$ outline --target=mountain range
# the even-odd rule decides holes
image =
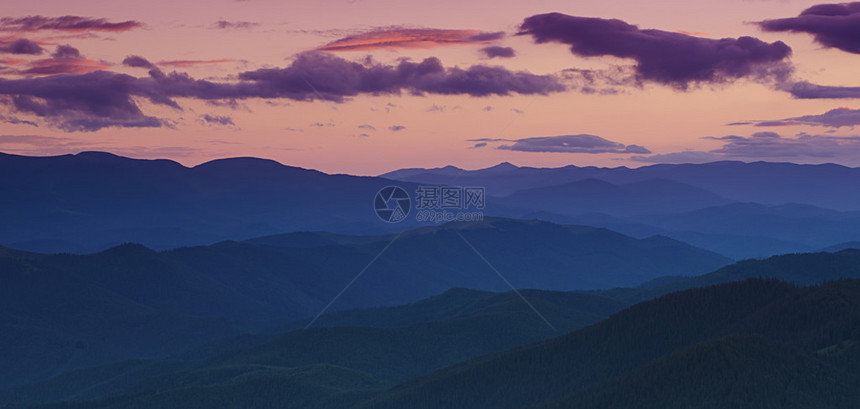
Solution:
[[[92,253],[131,241],[159,250],[252,238],[288,232],[326,231],[335,234],[360,235],[385,235],[429,225],[411,215],[399,223],[384,223],[374,212],[374,195],[384,187],[396,184],[417,200],[417,189],[422,185],[484,186],[487,196],[483,216],[533,219],[606,228],[641,239],[660,234],[736,259],[757,258],[781,253],[814,251],[859,239],[860,223],[860,169],[833,165],[799,165],[786,163],[742,162],[607,168],[585,167],[539,168],[519,167],[506,163],[482,170],[464,170],[452,167],[433,169],[403,169],[375,177],[332,175],[257,158],[228,158],[189,167],[167,160],[136,160],[102,152],[85,152],[74,155],[35,157],[0,154],[0,191],[15,192],[0,199],[0,246],[42,253]]]
[[[215,408],[293,406],[316,408],[563,408],[676,408],[785,407],[848,408],[860,401],[860,334],[855,323],[860,322],[860,249],[840,252],[792,255],[735,264],[701,277],[629,291],[653,291],[651,297],[633,304],[615,299],[623,293],[617,290],[590,292],[523,291],[534,311],[514,292],[498,294],[459,288],[407,305],[344,311],[322,317],[317,325],[193,360],[128,361],[74,372],[0,393],[0,401],[33,408]],[[536,309],[556,328],[551,328],[535,314]],[[803,286],[775,280],[788,279]]]
[[[89,255],[45,255],[6,249],[0,250],[0,324],[4,348],[0,352],[6,371],[0,371],[0,386],[40,380],[66,370],[133,358],[160,358],[203,345],[211,340],[270,330],[299,319],[312,318],[321,311],[403,304],[445,292],[453,287],[502,292],[514,288],[565,290],[602,289],[635,285],[665,275],[700,275],[731,262],[725,257],[664,237],[635,239],[604,229],[505,219],[489,219],[479,223],[454,223],[412,230],[393,236],[357,236],[299,233],[263,237],[245,242],[226,241],[212,245],[155,251],[138,244],[127,244]]]

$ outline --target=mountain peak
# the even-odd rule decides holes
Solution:
[[[510,163],[506,161],[493,166],[482,170],[484,170],[505,171],[519,169],[519,167]]]

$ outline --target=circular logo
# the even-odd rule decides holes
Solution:
[[[407,192],[403,189],[397,186],[388,186],[381,189],[376,195],[374,201],[374,208],[377,215],[381,220],[390,223],[397,223],[402,221],[408,216],[411,206],[411,200]]]

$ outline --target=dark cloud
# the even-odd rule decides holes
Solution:
[[[406,129],[406,127],[402,125],[392,125],[394,126],[389,126],[388,129],[392,132],[398,132]]]
[[[143,68],[152,69],[156,68],[155,65],[150,62],[144,58],[139,56],[132,55],[125,58],[122,62],[123,65],[131,67],[136,67]]]
[[[214,23],[213,28],[220,29],[248,29],[253,28],[259,26],[259,23],[242,21],[231,21],[221,20]]]
[[[766,31],[780,31],[799,32],[812,34],[816,42],[826,47],[835,48],[852,53],[860,53],[860,2],[833,4],[822,4],[811,7],[805,10],[797,17],[766,20],[758,23],[761,28]]]
[[[53,58],[58,59],[72,59],[81,58],[81,54],[80,54],[79,50],[69,45],[59,45],[56,50],[52,55]]]
[[[439,59],[432,57],[419,62],[403,61],[396,65],[386,65],[369,62],[364,64],[349,61],[329,54],[319,53],[301,54],[288,68],[264,69],[241,73],[238,78],[254,83],[262,97],[282,97],[297,100],[323,99],[341,102],[347,97],[363,94],[398,94],[404,90],[416,94],[430,93],[435,94],[462,94],[474,96],[521,94],[544,94],[566,90],[555,76],[536,75],[525,72],[513,72],[501,67],[477,65],[464,69],[458,67],[444,68]]]
[[[504,58],[511,58],[516,56],[515,50],[510,47],[493,46],[490,46],[479,49],[487,58],[497,58],[495,57]]]
[[[504,37],[504,32],[483,32],[476,30],[461,30],[418,28],[385,28],[352,35],[337,40],[316,49],[320,51],[334,52],[347,51],[364,51],[380,49],[397,49],[430,48],[434,47],[467,44],[479,44],[491,42]]]
[[[0,31],[36,31],[47,30],[70,31],[96,31],[119,32],[133,29],[143,27],[143,24],[137,21],[131,20],[120,22],[111,22],[103,18],[92,18],[76,16],[46,17],[37,15],[18,18],[5,17],[0,19]]]
[[[373,126],[368,124],[362,124],[357,126],[359,127],[357,128],[371,131],[375,131],[377,129]]]
[[[235,124],[230,116],[223,116],[215,115],[205,114],[200,116],[200,120],[205,124],[212,125],[231,126],[235,126]]]
[[[4,105],[18,113],[30,114],[45,121],[50,125],[68,131],[93,131],[108,127],[157,127],[163,125],[159,119],[144,115],[132,99],[133,95],[145,97],[149,94],[155,101],[159,101],[158,96],[141,89],[136,78],[122,74],[117,74],[104,71],[97,71],[80,75],[51,76],[13,80],[0,79],[0,95],[10,96],[4,100]]]
[[[658,163],[707,162],[721,160],[779,160],[824,162],[822,161],[855,162],[860,155],[860,136],[833,136],[801,134],[794,138],[788,138],[772,132],[760,132],[747,137],[733,135],[722,137],[712,137],[704,138],[722,142],[723,146],[717,149],[706,151],[688,151],[646,156],[635,156],[630,159],[643,162]]]
[[[475,143],[471,148],[475,149],[476,148],[480,148],[484,147],[488,145],[486,142],[478,142],[480,143]]]
[[[635,67],[637,79],[656,82],[683,89],[694,83],[723,83],[745,78],[762,81],[782,81],[791,73],[791,67],[786,60],[792,50],[783,42],[767,43],[752,37],[714,39],[702,38],[679,33],[650,29],[641,29],[623,21],[571,16],[558,13],[551,13],[527,17],[521,26],[520,35],[531,35],[537,43],[555,42],[568,44],[572,53],[582,57],[611,56],[634,59],[637,63]]]
[[[853,127],[860,124],[860,110],[856,110],[848,108],[837,108],[818,115],[809,115],[778,120],[756,121],[749,121],[734,123],[736,125],[754,125],[760,127],[805,125],[814,126],[821,126],[837,128],[842,127]]]
[[[848,98],[853,99],[860,98],[860,87],[840,86],[827,86],[814,84],[807,82],[798,82],[789,85],[787,89],[795,98],[804,99],[839,99]]]
[[[470,139],[470,141],[482,143],[506,141],[515,143],[500,145],[497,149],[527,152],[583,153],[628,153],[645,154],[652,153],[647,149],[638,145],[627,145],[607,140],[598,136],[585,134],[577,135],[564,135],[544,137],[534,137],[512,140],[490,138]]]
[[[7,42],[3,41],[0,41],[0,53],[17,54],[24,54],[35,55],[42,54],[44,50],[39,44],[24,38],[21,38],[16,40]]]
[[[32,74],[49,75],[43,78],[0,79],[0,95],[11,96],[6,105],[17,112],[34,115],[52,125],[68,131],[92,131],[112,126],[127,127],[151,127],[165,125],[164,121],[143,114],[134,99],[143,98],[153,103],[181,109],[175,98],[188,98],[209,101],[225,101],[258,98],[270,99],[283,98],[302,101],[323,100],[342,102],[350,97],[362,94],[399,94],[404,91],[414,94],[454,94],[475,96],[521,94],[544,94],[565,90],[556,77],[509,71],[500,67],[473,66],[466,69],[444,67],[437,58],[428,58],[421,62],[402,61],[395,66],[368,62],[362,64],[348,61],[329,54],[302,54],[287,68],[264,69],[239,73],[239,82],[221,83],[196,79],[184,73],[164,73],[156,68],[150,69],[148,77],[141,78],[99,70],[78,75],[52,76],[48,74],[98,69],[97,63],[83,58],[52,58],[27,70]],[[125,65],[152,67],[143,58],[131,56],[124,61]],[[75,53],[65,48],[57,55],[70,56]]]

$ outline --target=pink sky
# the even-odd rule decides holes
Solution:
[[[0,75],[6,82],[63,74],[23,72],[41,64],[76,75],[97,69],[146,79],[147,69],[122,65],[126,56],[137,55],[155,64],[166,74],[175,71],[215,83],[237,84],[240,73],[290,66],[298,55],[333,44],[361,44],[328,54],[361,64],[396,65],[405,58],[415,63],[436,56],[444,67],[499,66],[508,71],[560,78],[565,69],[612,70],[619,66],[631,73],[638,61],[609,55],[585,57],[572,54],[568,44],[536,43],[533,35],[514,36],[526,18],[547,12],[620,20],[639,27],[712,39],[752,36],[768,44],[781,41],[793,49],[786,61],[795,69],[789,78],[757,80],[745,75],[722,83],[694,82],[686,89],[647,79],[639,84],[601,84],[598,88],[614,91],[609,95],[568,90],[546,94],[476,96],[427,92],[420,96],[409,92],[348,95],[340,102],[319,100],[312,94],[306,101],[280,97],[243,96],[234,102],[173,95],[174,107],[133,95],[132,101],[146,117],[157,118],[162,126],[106,126],[96,130],[71,129],[61,123],[79,114],[66,112],[62,118],[40,115],[15,107],[13,90],[0,97],[0,152],[43,156],[99,149],[137,158],[169,158],[190,166],[222,156],[256,156],[332,173],[377,174],[399,168],[453,165],[473,169],[508,161],[518,165],[551,167],[569,165],[640,166],[651,161],[671,160],[672,156],[646,157],[695,151],[704,160],[774,160],[812,163],[833,162],[860,167],[860,139],[852,123],[860,106],[854,98],[799,99],[785,90],[795,82],[850,87],[860,86],[856,69],[860,55],[824,46],[807,33],[765,32],[753,22],[794,16],[819,2],[744,0],[708,1],[506,1],[488,2],[466,0],[426,2],[396,1],[288,1],[248,0],[119,2],[115,1],[4,1],[3,18],[70,15],[116,22],[135,21],[142,25],[126,30],[14,30],[0,31],[0,46],[23,37],[44,47],[42,55],[0,54]],[[509,149],[520,139],[584,134],[598,136],[622,147],[602,154]],[[778,127],[759,123],[822,114],[840,107],[850,119],[841,126],[825,126],[815,120],[784,121]],[[513,48],[515,57],[490,59],[479,50],[489,46]],[[51,57],[57,46],[67,44],[80,51],[80,58]],[[646,148],[652,155],[623,150],[630,145]]]

